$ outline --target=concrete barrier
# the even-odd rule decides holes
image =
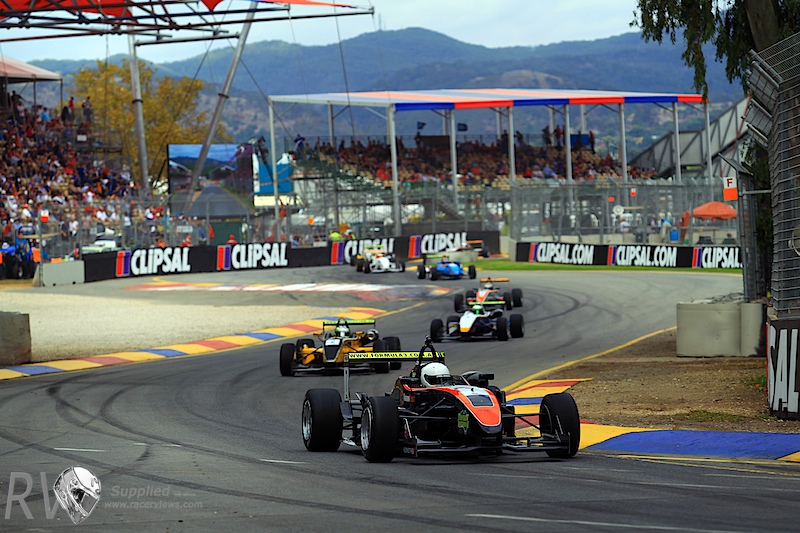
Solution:
[[[33,278],[33,286],[50,286],[80,284],[84,283],[85,279],[84,270],[84,262],[80,260],[55,263],[44,263],[38,265]]]
[[[677,355],[682,356],[706,357],[721,356],[757,356],[763,326],[763,305],[759,303],[747,303],[740,301],[714,303],[706,301],[683,303],[677,304]]]
[[[31,345],[30,324],[29,315],[25,314],[8,312],[0,312],[0,366],[8,366],[22,364],[31,362]]]

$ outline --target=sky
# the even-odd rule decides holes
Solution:
[[[630,27],[637,4],[635,0],[359,0],[354,5],[374,8],[375,16],[365,15],[257,23],[252,25],[247,42],[278,40],[305,45],[327,45],[379,29],[391,31],[414,27],[422,27],[464,42],[493,48],[511,46],[534,46],[566,41],[591,40],[614,36],[637,30]],[[124,36],[96,36],[88,37],[0,42],[0,54],[26,62],[47,59],[102,59],[117,54],[129,54],[128,39]],[[136,47],[138,56],[151,62],[160,63],[189,58],[205,53],[206,49],[236,46],[236,40],[182,43]],[[33,30],[12,29],[0,31],[0,40],[21,37],[28,38],[38,34]],[[292,13],[332,13],[332,8],[293,8]],[[225,0],[217,9],[222,7],[247,5],[246,0]],[[238,31],[237,27],[229,26],[230,31]]]

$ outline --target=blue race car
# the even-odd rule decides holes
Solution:
[[[472,279],[476,279],[476,270],[474,265],[469,265],[466,269],[460,261],[455,261],[451,260],[446,256],[442,256],[437,262],[432,265],[428,265],[423,260],[423,264],[418,266],[417,271],[417,276],[420,280],[428,277],[432,280],[445,279],[458,279],[466,277]]]

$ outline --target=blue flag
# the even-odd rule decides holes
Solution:
[[[425,127],[426,123],[424,122],[419,122],[418,120],[417,125],[417,130],[421,130]]]
[[[457,131],[462,132],[468,131],[468,125],[465,123],[458,123],[457,126]]]

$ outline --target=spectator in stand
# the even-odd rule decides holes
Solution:
[[[557,125],[555,131],[554,131],[556,147],[560,149],[562,147],[563,139],[563,131],[560,125]]]
[[[230,245],[234,245],[238,243],[238,242],[235,237],[234,234],[230,234],[229,237],[229,238],[226,242],[226,244]]]
[[[92,123],[92,117],[93,111],[91,101],[88,95],[82,104],[82,106],[84,117],[84,122],[88,123]]]
[[[183,240],[180,244],[179,246],[182,247],[191,247],[192,245],[191,239],[191,235],[186,235]]]
[[[68,112],[69,110],[68,118],[68,122],[69,124],[73,124],[75,120],[75,108],[74,97],[70,96],[67,106],[68,106]]]

